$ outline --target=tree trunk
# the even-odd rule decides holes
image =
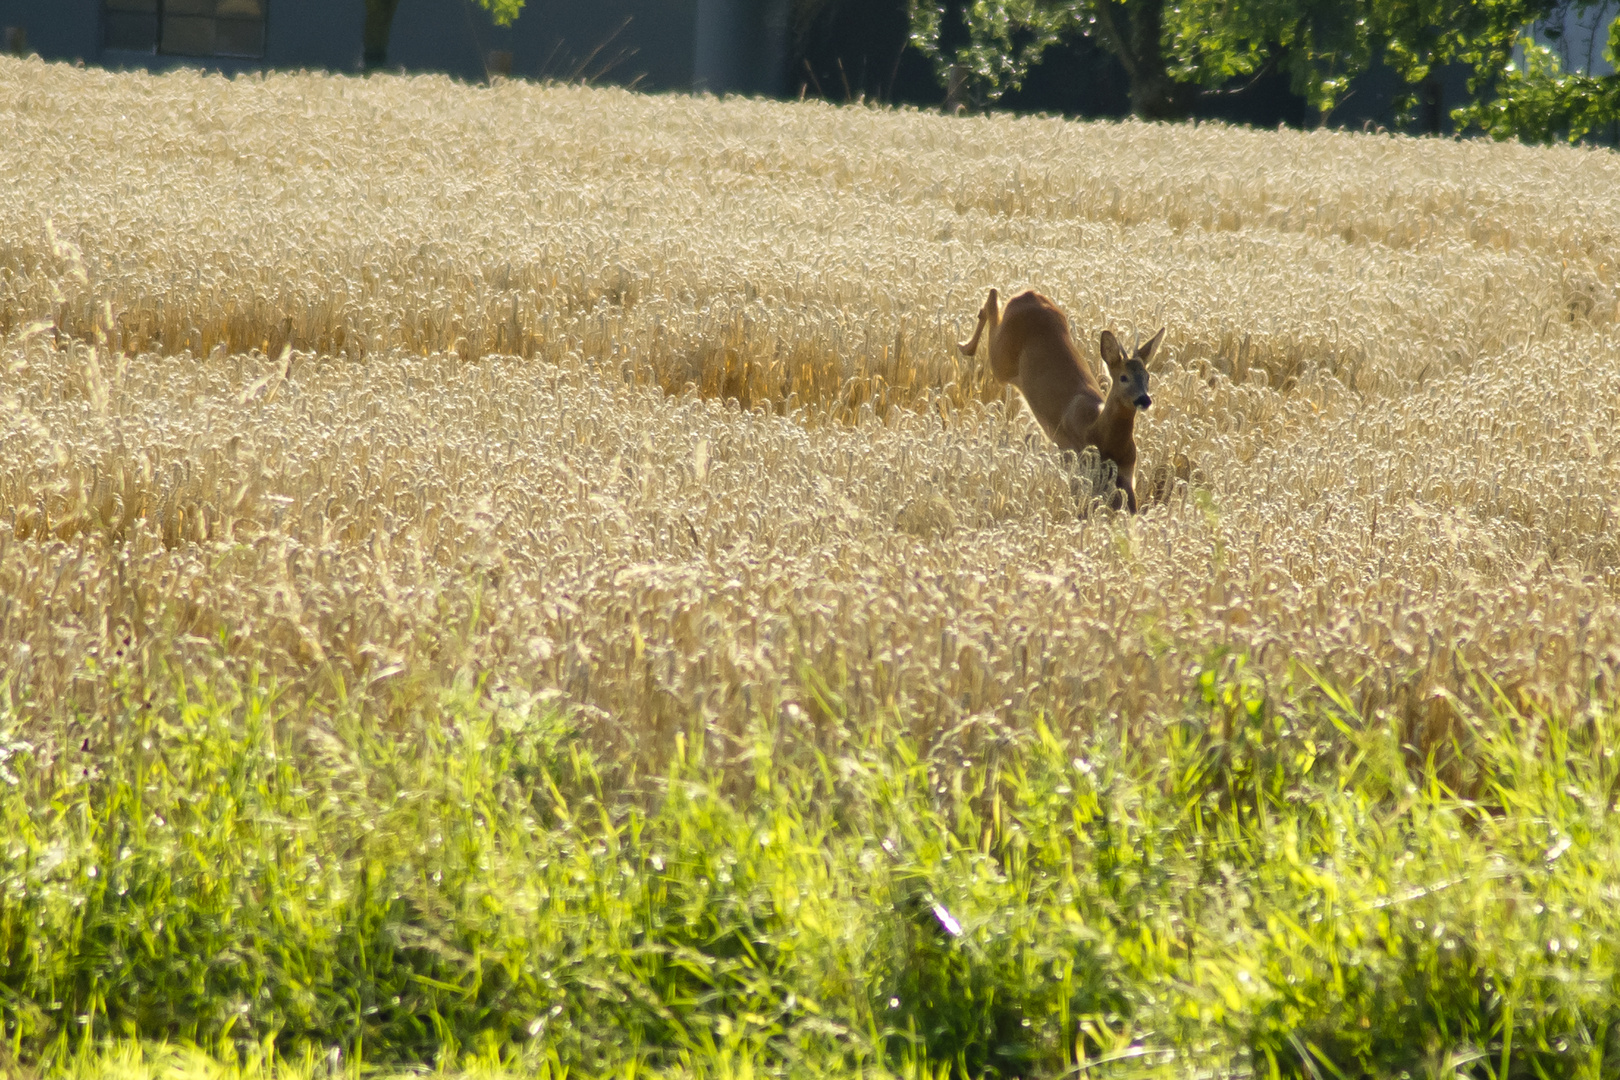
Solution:
[[[1096,0],[1097,26],[1101,42],[1120,59],[1130,81],[1129,93],[1133,114],[1147,120],[1184,120],[1192,111],[1200,92],[1196,85],[1178,82],[1171,77],[1161,49],[1164,0]]]
[[[366,0],[366,12],[364,28],[364,57],[365,67],[370,70],[382,67],[386,62],[386,55],[392,18],[399,0]]]

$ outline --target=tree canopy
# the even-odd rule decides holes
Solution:
[[[1603,76],[1564,72],[1556,52],[1535,42],[1525,42],[1523,64],[1509,63],[1493,95],[1459,111],[1461,119],[1499,139],[1518,138],[1533,141],[1577,140],[1598,129],[1620,121],[1620,73]],[[1614,68],[1620,69],[1620,19],[1611,24],[1606,57]]]
[[[1599,0],[1091,0],[975,0],[947,5],[936,0],[908,0],[912,44],[933,60],[940,79],[964,78],[979,99],[993,101],[1019,85],[1048,48],[1073,35],[1090,37],[1119,60],[1129,80],[1132,111],[1143,118],[1172,119],[1188,116],[1201,95],[1271,69],[1288,74],[1294,89],[1325,117],[1343,96],[1351,78],[1382,61],[1406,84],[1397,107],[1410,111],[1419,86],[1438,66],[1460,62],[1471,69],[1470,87],[1479,100],[1453,115],[1500,137],[1577,137],[1620,115],[1620,92],[1613,77],[1573,76],[1559,71],[1555,56],[1528,38],[1527,26],[1571,8],[1588,8]],[[1523,46],[1524,63],[1515,64],[1515,46]]]

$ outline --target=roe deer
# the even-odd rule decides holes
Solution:
[[[1112,380],[1106,397],[1072,341],[1066,316],[1050,299],[1030,289],[1015,296],[1002,309],[996,289],[992,288],[979,314],[978,325],[971,339],[958,345],[963,355],[974,355],[983,330],[990,328],[988,349],[992,370],[998,381],[1016,383],[1038,422],[1056,444],[1077,453],[1094,445],[1101,457],[1114,463],[1130,511],[1135,514],[1138,504],[1133,482],[1136,454],[1134,427],[1137,410],[1149,408],[1147,364],[1163,338],[1163,327],[1128,359],[1111,331],[1102,330],[1099,349]]]

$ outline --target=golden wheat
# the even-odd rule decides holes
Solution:
[[[510,83],[475,88],[432,77],[125,75],[0,59],[0,663],[17,708],[95,707],[116,685],[88,675],[118,655],[203,665],[243,656],[288,685],[337,685],[390,706],[466,673],[565,697],[612,727],[658,731],[700,714],[721,730],[753,710],[810,710],[809,668],[858,716],[898,705],[924,733],[976,715],[1044,710],[1059,724],[1175,716],[1193,663],[1219,645],[1249,651],[1271,673],[1304,659],[1355,685],[1362,706],[1399,708],[1421,743],[1443,737],[1473,671],[1540,701],[1578,709],[1620,670],[1620,306],[1620,160],[1608,152],[1313,132],[985,118]],[[981,362],[953,355],[988,287],[1036,286],[1063,304],[1091,354],[1098,330],[1170,327],[1138,434],[1140,518],[1100,509],[1107,478],[1059,457]]]

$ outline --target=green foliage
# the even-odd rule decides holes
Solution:
[[[1562,72],[1557,54],[1533,41],[1524,42],[1524,65],[1508,64],[1496,87],[1495,96],[1459,110],[1455,115],[1458,124],[1470,124],[1501,140],[1512,138],[1544,143],[1562,139],[1573,142],[1606,126],[1620,122],[1620,75],[1594,76]],[[1620,19],[1611,25],[1606,56],[1613,65],[1620,59]]]
[[[1219,0],[1188,0],[1170,7],[1166,19],[1167,50],[1174,59],[1173,74],[1178,80],[1212,88],[1259,73],[1270,64],[1290,75],[1292,85],[1318,112],[1329,112],[1348,87],[1349,77],[1367,68],[1374,55],[1374,22],[1365,3],[1314,3],[1295,0],[1258,0],[1254,3],[1232,4]]]
[[[1442,64],[1460,63],[1471,69],[1469,90],[1488,99],[1509,69],[1516,44],[1535,48],[1525,32],[1530,24],[1571,6],[1578,8],[1590,6],[1596,0],[1574,0],[1573,4],[1550,0],[1375,0],[1370,8],[1375,34],[1384,59],[1407,84],[1407,92],[1397,99],[1397,109],[1404,118],[1415,104],[1415,88]]]
[[[934,58],[942,76],[948,63],[961,64],[983,96],[992,101],[1018,86],[1046,49],[1072,33],[1094,37],[1120,60],[1131,81],[1136,110],[1155,96],[1169,102],[1176,97],[1175,85],[1191,91],[1254,75],[1273,63],[1292,74],[1295,87],[1320,109],[1329,109],[1344,90],[1348,76],[1365,69],[1375,54],[1377,25],[1406,0],[1361,0],[1357,3],[1318,3],[1311,0],[1261,0],[1236,5],[1219,0],[1187,0],[1169,5],[1160,0],[1022,0],[1003,3],[982,0],[966,5],[960,14],[968,40],[947,57],[940,46],[947,9],[911,0],[912,44]],[[1194,95],[1182,92],[1178,100],[1189,108]]]
[[[1029,70],[1038,63],[1047,48],[1059,42],[1072,27],[1075,17],[1074,4],[1055,4],[1041,0],[1014,0],[1004,3],[976,2],[966,5],[960,15],[969,33],[968,42],[948,55],[940,45],[946,11],[942,5],[916,0],[906,0],[911,27],[910,43],[930,58],[942,83],[948,82],[952,65],[962,68],[973,90],[993,101],[1020,87]]]
[[[478,4],[490,13],[495,23],[502,26],[508,25],[518,17],[524,6],[525,0],[477,0]]]
[[[25,730],[0,694],[0,1017],[9,1054],[26,1063],[131,1062],[132,1046],[196,1045],[220,1061],[496,1068],[554,1077],[648,1070],[700,1074],[980,1076],[1173,1075],[1238,1068],[1276,1077],[1426,1075],[1609,1077],[1620,1062],[1620,836],[1616,712],[1566,718],[1519,710],[1499,695],[1490,713],[1459,713],[1451,759],[1414,760],[1390,717],[1358,714],[1325,677],[1271,685],[1241,655],[1212,652],[1181,722],[1161,731],[1105,726],[1069,741],[1034,717],[1017,730],[971,723],[923,748],[895,722],[856,728],[840,715],[836,687],[813,677],[819,719],[788,708],[736,736],[692,728],[655,776],[598,751],[544,699],[473,684],[417,695],[390,717],[364,717],[342,701],[287,701],[249,677],[145,682],[119,669],[85,672],[115,688],[116,710]]]
[[[1411,114],[1419,86],[1440,66],[1459,62],[1472,69],[1471,88],[1482,96],[1478,104],[1455,112],[1459,124],[1472,124],[1500,138],[1575,139],[1620,117],[1620,95],[1615,79],[1562,75],[1550,53],[1525,37],[1526,26],[1563,8],[1556,0],[1355,0],[1349,4],[1316,0],[1257,0],[1240,4],[1214,0],[1014,0],[974,0],[959,12],[966,42],[947,52],[945,22],[956,14],[940,4],[909,0],[913,45],[933,59],[943,81],[951,64],[959,65],[981,99],[993,101],[1019,86],[1047,49],[1070,35],[1093,36],[1120,59],[1132,84],[1133,109],[1144,115],[1184,115],[1200,88],[1214,88],[1274,67],[1289,74],[1294,88],[1325,116],[1343,96],[1352,78],[1382,60],[1406,83],[1396,103],[1400,117]],[[1516,46],[1525,46],[1526,66],[1517,69],[1511,59]],[[1596,0],[1574,0],[1578,9]]]

